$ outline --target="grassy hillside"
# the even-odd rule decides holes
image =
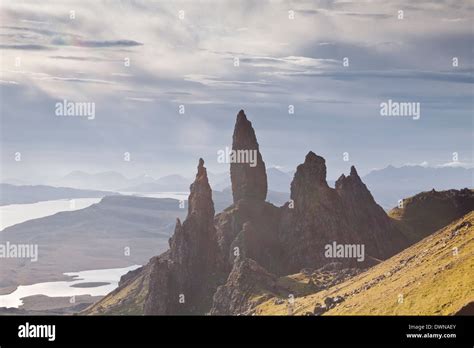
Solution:
[[[310,295],[295,298],[293,314],[300,315],[313,311],[317,303],[322,305],[327,297],[343,296],[344,301],[328,311],[323,315],[453,315],[470,302],[474,302],[474,212],[471,212],[398,254],[363,273],[330,288]],[[284,315],[288,313],[287,302],[281,303],[273,298],[259,305],[256,309],[256,315]]]
[[[136,276],[132,276],[119,287],[113,291],[96,303],[84,310],[81,314],[96,315],[104,314],[111,315],[139,315],[143,314],[143,308],[146,297],[148,293],[149,271],[148,267],[144,266],[144,272]],[[136,272],[130,272],[133,273],[137,273],[138,269]]]

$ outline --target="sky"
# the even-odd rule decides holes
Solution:
[[[189,177],[194,175],[199,157],[203,157],[210,172],[228,171],[228,164],[217,163],[217,152],[231,145],[233,128],[238,111],[243,108],[254,126],[266,166],[292,172],[310,150],[326,158],[329,179],[337,178],[354,164],[362,176],[374,169],[408,164],[472,166],[474,147],[473,143],[474,87],[473,66],[474,4],[470,0],[303,1],[13,1],[1,0],[0,5],[1,176],[36,183],[65,175],[74,170],[90,172],[117,171],[129,177],[145,174],[157,177],[174,173]],[[420,118],[381,116],[381,104],[390,101],[420,104]],[[94,117],[57,116],[56,105],[65,101],[89,103],[95,107]]]

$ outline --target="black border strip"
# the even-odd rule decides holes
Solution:
[[[472,347],[474,342],[474,316],[387,316],[383,317],[371,316],[325,316],[321,317],[311,316],[302,317],[282,316],[278,317],[212,316],[0,316],[0,344],[1,348],[17,345],[25,346],[77,344],[83,345],[98,344],[102,346],[123,344],[136,346],[153,343],[160,344],[236,344],[319,344],[329,345],[384,344],[424,345],[431,346],[440,344],[452,346],[462,345]],[[51,342],[44,338],[18,338],[18,327],[26,323],[38,325],[55,325],[55,341]],[[426,333],[455,334],[457,338],[407,338],[407,334]],[[420,330],[409,329],[409,325],[424,325],[424,329]],[[443,329],[438,325],[456,325],[453,329]],[[425,325],[431,325],[430,330]]]

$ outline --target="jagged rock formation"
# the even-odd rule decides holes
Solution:
[[[252,259],[238,257],[225,284],[219,287],[214,296],[214,303],[210,313],[212,315],[244,314],[245,315],[252,314],[252,309],[259,304],[267,300],[273,296],[288,296],[288,291],[277,284],[278,278],[267,271]]]
[[[365,250],[368,256],[374,257],[378,259],[385,259],[397,252],[407,245],[407,241],[400,233],[385,212],[375,201],[372,195],[360,178],[354,166],[352,166],[349,177],[342,175],[337,181],[335,187],[338,194],[341,198],[344,211],[347,219],[352,225],[351,231],[361,240],[365,242]]]
[[[325,265],[338,262],[345,271],[334,276],[334,282],[347,278],[358,271],[347,272],[347,268],[361,269],[388,258],[408,245],[406,234],[377,204],[353,167],[348,176],[343,175],[338,179],[334,188],[329,187],[326,180],[325,159],[312,152],[308,153],[303,164],[299,165],[291,185],[291,201],[279,208],[265,201],[267,190],[267,181],[265,167],[252,125],[241,110],[237,116],[233,137],[234,159],[256,159],[255,166],[245,163],[231,163],[230,169],[234,204],[215,216],[212,194],[203,160],[199,160],[198,171],[189,196],[188,214],[183,223],[177,220],[175,231],[169,242],[170,250],[153,258],[147,265],[122,277],[119,287],[84,313],[136,314],[253,314],[253,308],[268,296],[285,296],[289,293],[301,295],[312,289],[321,289],[330,282],[315,277],[307,278],[303,288],[291,275],[303,269],[319,269]],[[363,262],[352,256],[330,258],[325,253],[327,245],[334,243],[345,245],[364,245]],[[453,203],[434,204],[444,210],[447,204],[460,205],[452,196],[447,198]],[[472,206],[472,200],[463,200],[461,206]],[[405,216],[411,216],[408,204]],[[417,220],[415,212],[411,219]]]
[[[216,234],[213,222],[214,216],[214,207],[212,199],[212,191],[209,185],[206,169],[204,165],[204,161],[200,158],[196,178],[190,189],[190,194],[188,202],[188,214],[182,225],[178,218],[175,231],[169,242],[170,246],[169,252],[152,261],[150,276],[150,291],[145,301],[144,310],[145,314],[188,314],[201,313],[208,308],[218,280],[217,245]]]
[[[212,191],[209,184],[204,161],[200,158],[197,173],[194,183],[190,186],[190,194],[188,202],[188,215],[182,224],[177,218],[175,230],[169,241],[170,249],[159,256],[152,258],[147,265],[127,274],[122,277],[119,288],[91,308],[89,311],[101,313],[162,314],[196,314],[203,313],[211,307],[212,297],[218,285],[225,276],[220,275],[216,234],[214,223],[214,207],[212,199]],[[106,310],[110,295],[115,296],[120,299],[116,306],[111,306]],[[128,287],[128,296],[120,292]]]
[[[406,243],[381,207],[377,205],[369,191],[359,177],[355,168],[351,167],[351,173],[347,177],[343,175],[337,180],[335,189],[329,187],[326,181],[326,171],[325,160],[312,152],[308,152],[304,163],[298,166],[291,187],[291,202],[283,207],[279,237],[285,248],[285,272],[294,273],[305,267],[319,267],[334,260],[328,259],[325,254],[325,246],[334,242],[338,244],[363,244],[365,251],[364,262],[360,262],[352,258],[343,258],[339,260],[348,266],[361,267],[373,263],[374,259],[383,259],[389,257],[402,248]]]

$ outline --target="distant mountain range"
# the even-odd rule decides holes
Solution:
[[[22,185],[22,186],[6,184],[0,184],[0,206],[12,204],[25,204],[64,199],[87,198],[101,198],[107,196],[112,196],[121,194],[110,191],[100,191],[48,186],[44,185]],[[156,180],[162,183],[157,183],[141,184],[142,190],[139,190],[137,186],[132,190],[124,190],[124,192],[133,192],[132,196],[140,196],[152,192],[160,192],[185,191],[182,187],[174,186],[171,182],[177,176],[169,176]],[[222,209],[229,205],[232,201],[232,193],[229,187],[221,191],[213,191],[213,195],[216,209]],[[269,190],[267,200],[276,205],[282,205],[288,201],[289,197],[289,193],[272,191]],[[175,185],[183,185],[186,179],[178,177],[175,181]],[[164,182],[168,180],[170,187]],[[152,189],[154,184],[157,190]],[[189,181],[185,184],[189,187]]]
[[[174,191],[185,192],[189,191],[189,185],[192,180],[181,176],[176,174],[162,177],[158,179],[129,186],[120,188],[120,191],[127,192],[172,192]]]
[[[111,171],[103,172],[92,174],[81,171],[74,171],[63,177],[50,183],[51,185],[58,186],[62,186],[83,189],[110,190],[116,191],[123,188],[153,182],[153,178],[147,175],[141,175],[137,177],[129,179],[117,172]]]
[[[21,192],[10,190],[5,187],[2,199],[3,204],[14,204],[5,202],[28,203],[43,200],[58,199],[62,198],[101,197],[106,195],[94,190],[138,193],[171,192],[189,192],[189,186],[193,179],[176,174],[172,174],[156,179],[148,175],[141,175],[130,179],[117,172],[110,171],[92,174],[81,171],[74,171],[60,179],[51,182],[51,186],[63,186],[48,191],[45,185],[31,186],[25,186]],[[401,198],[411,196],[423,191],[470,188],[474,187],[474,168],[454,167],[440,167],[408,166],[395,167],[391,165],[385,168],[372,171],[362,178],[374,197],[377,203],[387,211],[396,206]],[[289,194],[294,172],[285,172],[275,168],[267,168],[267,175],[268,189],[273,192],[285,193]],[[216,173],[208,172],[210,185],[214,191],[221,191],[230,190],[231,184],[229,172]],[[7,182],[16,185],[22,185],[22,182],[10,178]],[[64,188],[73,188],[87,190],[89,192],[68,191]],[[328,180],[329,186],[334,187],[335,180]],[[28,193],[28,187],[32,190],[31,194]],[[27,198],[29,194],[32,198]],[[40,197],[49,197],[44,199]]]
[[[188,192],[193,179],[176,174],[167,175],[156,179],[148,175],[143,175],[129,179],[117,172],[111,171],[92,174],[81,171],[74,171],[60,179],[48,183],[54,186],[60,186],[83,189],[91,189],[110,190],[124,192],[139,192],[143,193],[150,192],[171,192],[175,191],[184,192]],[[281,171],[276,168],[268,168],[268,186],[270,190],[280,192],[288,192],[292,178],[291,174]],[[210,173],[208,177],[214,191],[223,191],[230,188],[231,184],[230,177],[228,172],[218,173]]]
[[[397,206],[398,200],[415,195],[420,192],[434,189],[439,191],[451,189],[474,188],[474,168],[452,167],[437,167],[407,166],[397,167],[389,166],[383,169],[373,171],[363,177],[365,183],[371,192],[378,204],[387,210]]]
[[[106,191],[85,190],[63,187],[55,187],[43,185],[36,185],[32,186],[28,185],[24,185],[20,186],[8,184],[0,184],[0,205],[37,203],[35,202],[64,199],[85,198],[101,198],[108,195],[114,195],[117,193]]]
[[[470,188],[474,187],[474,168],[452,167],[438,167],[408,166],[395,167],[391,165],[383,169],[375,170],[362,177],[375,199],[386,211],[397,205],[399,199],[411,196],[420,192],[433,189],[440,190]],[[130,179],[117,172],[112,171],[93,174],[80,171],[74,171],[62,178],[51,183],[54,186],[59,186],[92,190],[110,190],[122,192],[150,193],[155,192],[189,192],[189,186],[193,179],[176,174],[169,175],[156,179],[148,175],[142,175]],[[267,168],[267,175],[268,189],[275,192],[289,193],[294,172],[285,172],[275,168]],[[213,173],[209,172],[208,176],[212,189],[216,191],[223,191],[230,188],[231,184],[229,173]],[[335,180],[328,180],[328,184],[334,188]]]

